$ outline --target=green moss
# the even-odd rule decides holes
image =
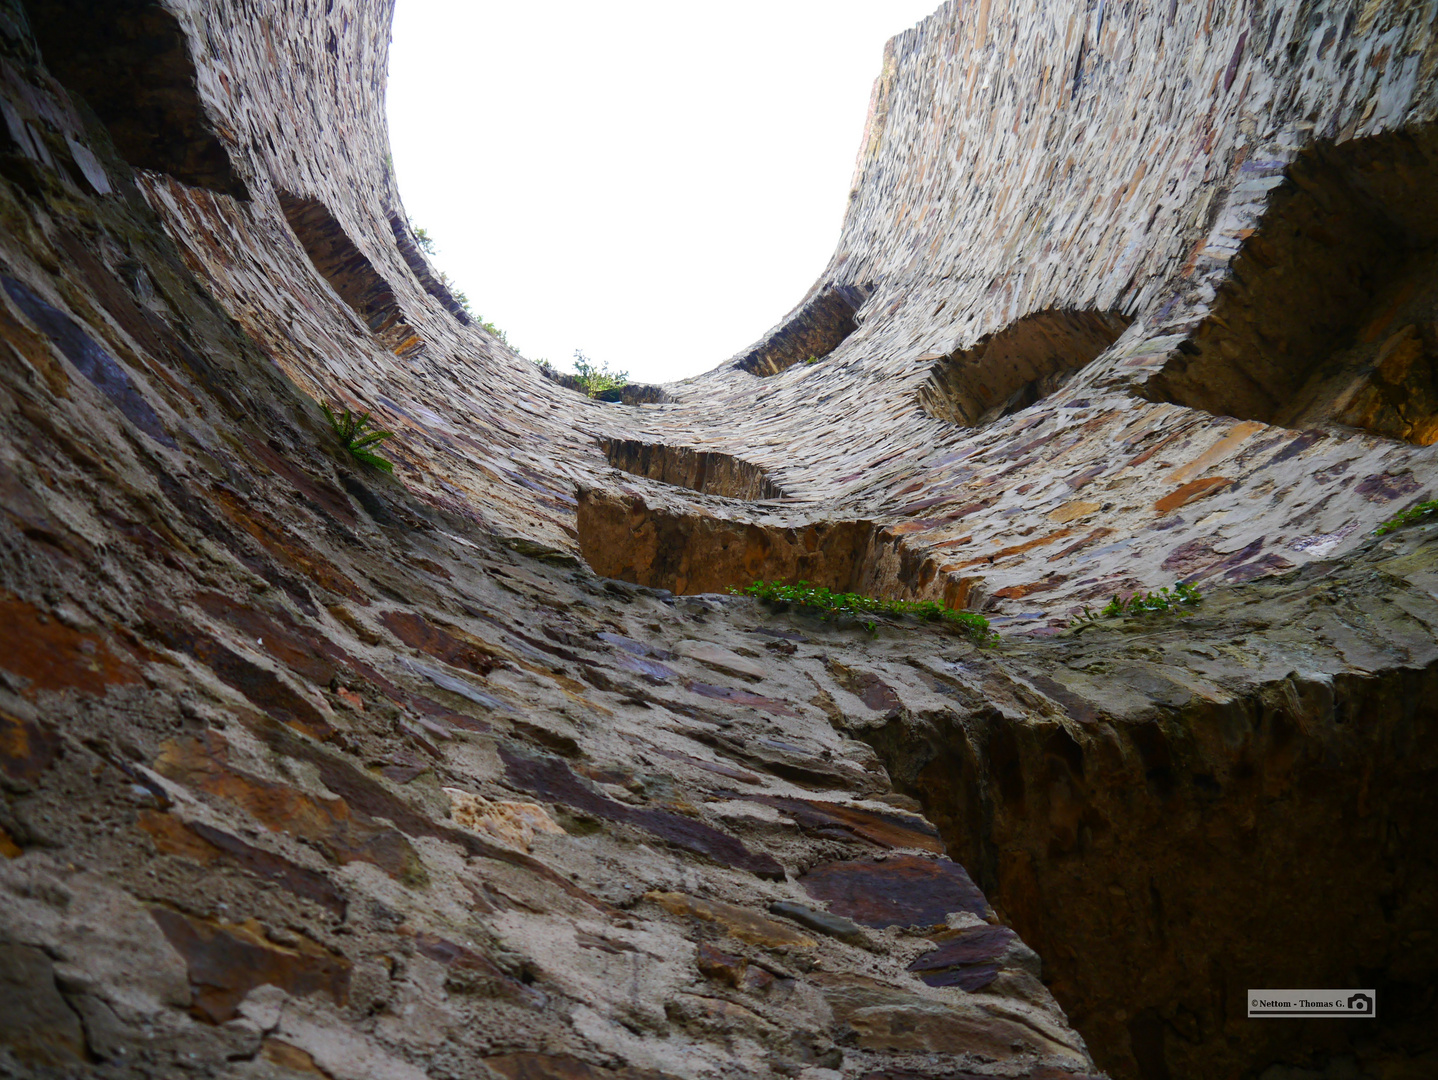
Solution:
[[[1438,511],[1438,499],[1419,503],[1405,510],[1377,527],[1374,531],[1375,535],[1382,536],[1427,517]]]
[[[998,639],[997,633],[990,628],[988,620],[980,614],[947,608],[933,601],[911,601],[883,600],[852,593],[839,593],[801,581],[791,585],[778,582],[756,581],[744,589],[731,589],[731,593],[748,595],[771,604],[790,604],[816,609],[826,617],[850,616],[860,620],[873,633],[877,627],[873,615],[911,616],[923,621],[937,621],[956,629],[980,645],[994,644]]]

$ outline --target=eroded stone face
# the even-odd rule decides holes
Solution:
[[[390,6],[361,0],[248,8],[205,2],[109,10],[0,0],[0,264],[0,383],[0,1072],[393,1077],[494,1074],[514,1080],[741,1076],[1173,1080],[1294,1069],[1389,1079],[1432,1071],[1433,982],[1436,552],[1426,523],[1374,540],[1374,523],[1433,494],[1426,433],[1431,199],[1423,195],[1438,52],[1431,23],[1394,7],[950,5],[888,47],[839,250],[807,298],[755,347],[701,379],[596,403],[552,382],[460,315],[408,235],[386,158],[382,95]],[[1003,642],[985,649],[937,624],[828,622],[726,592],[761,576],[989,610]],[[1379,986],[1378,1020],[1323,1032],[1246,1021],[1246,989],[1282,985]],[[1178,577],[1201,584],[1206,599],[1189,613],[1068,622],[1077,607]],[[375,411],[396,474],[368,471],[336,445],[316,403]],[[916,405],[938,357],[964,358],[969,406],[937,419]],[[1056,349],[1018,350],[1041,312],[1085,312]],[[597,436],[627,445],[698,452],[615,471]]]

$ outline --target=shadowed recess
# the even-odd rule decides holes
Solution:
[[[1032,314],[958,352],[926,359],[937,360],[917,397],[922,410],[931,417],[970,427],[979,427],[1034,404],[1059,389],[1079,370],[1111,346],[1132,321],[1116,312],[1049,310]]]
[[[759,580],[797,582],[884,599],[932,600],[953,608],[980,609],[986,593],[973,579],[946,572],[933,557],[917,552],[887,528],[862,520],[819,521],[793,525],[759,524],[649,505],[639,497],[588,491],[580,494],[577,521],[581,554],[597,574],[683,594],[721,592]]]
[[[858,327],[857,312],[872,291],[872,286],[845,285],[827,288],[803,302],[786,321],[767,335],[737,361],[737,367],[758,376],[775,375],[802,361],[823,359],[837,348]]]
[[[1298,429],[1331,422],[1426,446],[1438,441],[1438,206],[1438,131],[1430,126],[1311,148],[1292,162],[1259,227],[1240,250],[1210,315],[1145,387],[1148,398]]]
[[[175,16],[156,3],[134,0],[33,0],[25,5],[46,65],[69,90],[81,95],[108,128],[117,151],[138,168],[168,173],[185,183],[248,199],[247,187],[234,169],[228,150],[218,137],[198,91],[196,72],[186,34]]]
[[[604,440],[602,445],[609,463],[622,471],[705,493],[747,500],[769,500],[783,498],[785,494],[762,470],[746,461],[721,452],[646,443],[635,440]]]
[[[359,248],[327,207],[318,200],[280,191],[279,200],[286,219],[313,265],[341,298],[357,313],[376,337],[391,351],[402,357],[414,356],[426,343],[406,321],[391,286]]]
[[[437,300],[463,325],[470,325],[472,318],[444,282],[437,277],[422,253],[406,220],[398,211],[391,210],[387,217],[399,251],[424,289]]]

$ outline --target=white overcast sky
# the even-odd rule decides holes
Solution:
[[[874,78],[880,71],[884,42],[933,12],[940,0],[727,0],[723,3],[397,0],[391,55],[388,113],[396,174],[407,211],[439,245],[435,262],[468,294],[474,311],[503,329],[523,355],[569,368],[575,348],[642,381],[668,381],[707,371],[759,337],[801,298],[835,248]]]

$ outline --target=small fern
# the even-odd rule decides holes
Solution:
[[[394,436],[392,432],[371,429],[371,414],[367,412],[357,417],[346,407],[338,417],[327,405],[320,405],[332,429],[350,455],[360,463],[389,473],[393,473],[393,464],[369,449]]]

